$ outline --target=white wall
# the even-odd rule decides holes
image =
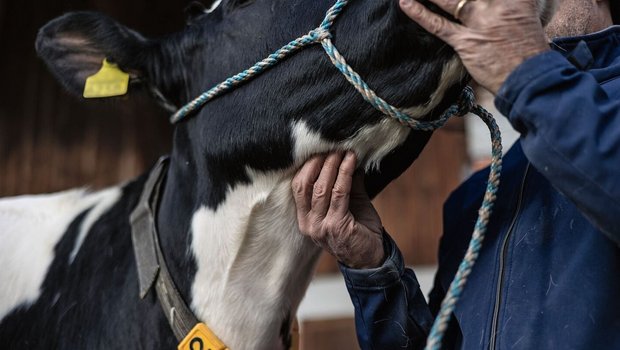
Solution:
[[[334,319],[354,316],[354,309],[341,274],[333,275],[321,275],[313,280],[298,311],[298,320],[301,322],[307,320],[315,320]],[[414,268],[423,293],[427,297],[431,289],[434,278],[436,267],[429,266]]]

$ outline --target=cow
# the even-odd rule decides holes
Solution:
[[[197,318],[204,323],[231,349],[288,349],[291,322],[308,285],[320,251],[312,241],[299,234],[290,182],[295,172],[309,157],[323,152],[351,150],[358,155],[360,171],[366,171],[366,186],[371,198],[408,167],[420,153],[432,133],[412,130],[370,107],[332,65],[319,44],[301,50],[258,77],[217,98],[175,126],[173,146],[164,168],[154,221],[166,265],[179,292]],[[0,347],[8,349],[171,349],[178,344],[154,290],[141,295],[130,216],[139,204],[150,173],[121,185],[97,191],[77,189],[59,193],[0,199]],[[185,29],[161,38],[147,38],[101,14],[88,12],[69,13],[51,21],[40,30],[35,49],[61,84],[70,92],[81,96],[86,78],[98,71],[105,58],[129,74],[129,97],[145,90],[160,104],[172,112],[222,80],[245,69],[279,47],[317,27],[335,0],[220,0],[203,9],[195,7]],[[395,0],[352,0],[333,25],[333,41],[349,62],[383,98],[420,119],[435,119],[457,99],[469,77],[451,48],[406,18]]]

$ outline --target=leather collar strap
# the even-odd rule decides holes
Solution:
[[[165,176],[169,161],[168,157],[162,157],[151,172],[145,185],[139,203],[130,216],[132,232],[132,238],[138,271],[141,300],[145,297],[154,285],[161,306],[176,337],[180,341],[178,349],[192,349],[197,348],[201,349],[226,350],[227,348],[206,325],[200,323],[183,299],[174,282],[166,265],[164,256],[161,250],[154,219],[157,212],[161,189],[161,185]]]

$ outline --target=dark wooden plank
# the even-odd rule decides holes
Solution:
[[[455,119],[448,124],[445,130],[437,131],[419,158],[401,177],[392,183],[375,199],[374,203],[383,221],[384,226],[397,243],[403,254],[408,265],[418,264],[427,265],[436,263],[438,245],[442,230],[442,210],[444,201],[460,182],[467,162],[465,139],[462,120]]]
[[[0,76],[4,80],[0,87],[0,196],[56,191],[72,187],[86,185],[98,188],[127,180],[142,172],[160,156],[169,151],[172,129],[167,122],[167,115],[144,96],[134,96],[126,101],[112,103],[82,102],[66,94],[35,55],[34,42],[38,29],[51,19],[71,10],[98,10],[118,19],[125,24],[154,37],[183,27],[182,3],[173,3],[162,0],[139,0],[128,3],[120,0],[109,0],[36,2],[27,0],[0,3],[0,47],[6,48],[0,56]],[[149,15],[143,12],[148,7]]]
[[[340,319],[318,320],[306,321],[302,322],[300,336],[300,350],[320,350],[327,349],[350,350],[355,350],[359,349],[356,336],[354,318],[342,318]]]

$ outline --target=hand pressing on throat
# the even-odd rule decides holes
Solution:
[[[379,217],[366,193],[362,174],[355,173],[356,165],[356,157],[353,152],[335,153],[327,155],[317,155],[306,162],[293,179],[292,186],[297,212],[298,223],[301,233],[310,238],[319,246],[334,256],[342,263],[352,268],[359,269],[375,268],[382,264],[385,257],[382,239],[383,228]]]

